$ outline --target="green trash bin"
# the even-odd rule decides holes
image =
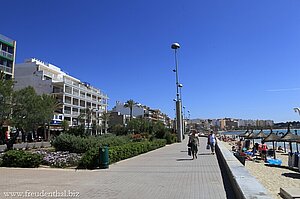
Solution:
[[[102,147],[100,147],[99,150],[100,157],[99,166],[100,169],[104,169],[109,168],[109,158],[108,147],[106,146]]]

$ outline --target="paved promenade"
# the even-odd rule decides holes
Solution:
[[[58,169],[40,168],[36,169],[6,168],[0,168],[1,183],[0,184],[0,198],[20,198],[18,197],[4,197],[11,192],[18,192],[18,194],[28,198],[56,198],[48,194],[55,194],[67,195],[67,197],[56,197],[59,198],[82,198],[89,199],[93,198],[102,199],[183,199],[206,199],[233,198],[230,192],[226,192],[224,187],[221,173],[216,155],[212,155],[205,148],[206,139],[201,137],[198,158],[193,160],[187,155],[186,146],[187,138],[181,143],[173,144],[145,154],[110,165],[109,169],[99,170],[86,170]],[[47,197],[33,197],[39,194],[49,195]]]

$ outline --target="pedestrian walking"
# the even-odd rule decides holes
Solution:
[[[195,159],[196,158],[197,160],[197,156],[199,141],[198,135],[197,135],[195,130],[193,130],[189,137],[188,145],[191,149],[191,151],[193,159]]]
[[[208,141],[207,143],[210,147],[212,154],[215,154],[215,146],[217,143],[216,135],[215,135],[214,131],[211,131],[209,135],[208,136]]]

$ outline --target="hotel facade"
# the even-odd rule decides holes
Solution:
[[[15,69],[15,90],[19,90],[28,86],[32,86],[38,94],[53,94],[60,106],[56,111],[51,123],[54,131],[56,124],[60,124],[64,120],[69,122],[69,126],[76,126],[80,124],[78,117],[81,113],[88,109],[89,109],[91,115],[89,120],[85,120],[85,125],[91,127],[93,123],[102,127],[104,121],[101,120],[101,115],[107,112],[108,102],[108,96],[99,89],[92,86],[89,83],[83,82],[76,78],[69,75],[56,66],[39,60],[34,58],[26,59],[24,63],[16,64]]]

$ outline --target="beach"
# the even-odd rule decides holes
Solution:
[[[279,195],[280,191],[280,188],[298,188],[300,193],[300,172],[295,171],[288,168],[287,169],[288,163],[288,155],[283,153],[276,153],[276,158],[282,160],[282,164],[281,167],[279,167],[267,166],[263,161],[255,162],[257,161],[246,160],[245,167],[249,172],[249,173],[257,179],[267,190],[274,199],[279,199],[283,198]],[[232,142],[222,142],[230,151],[233,144]]]

